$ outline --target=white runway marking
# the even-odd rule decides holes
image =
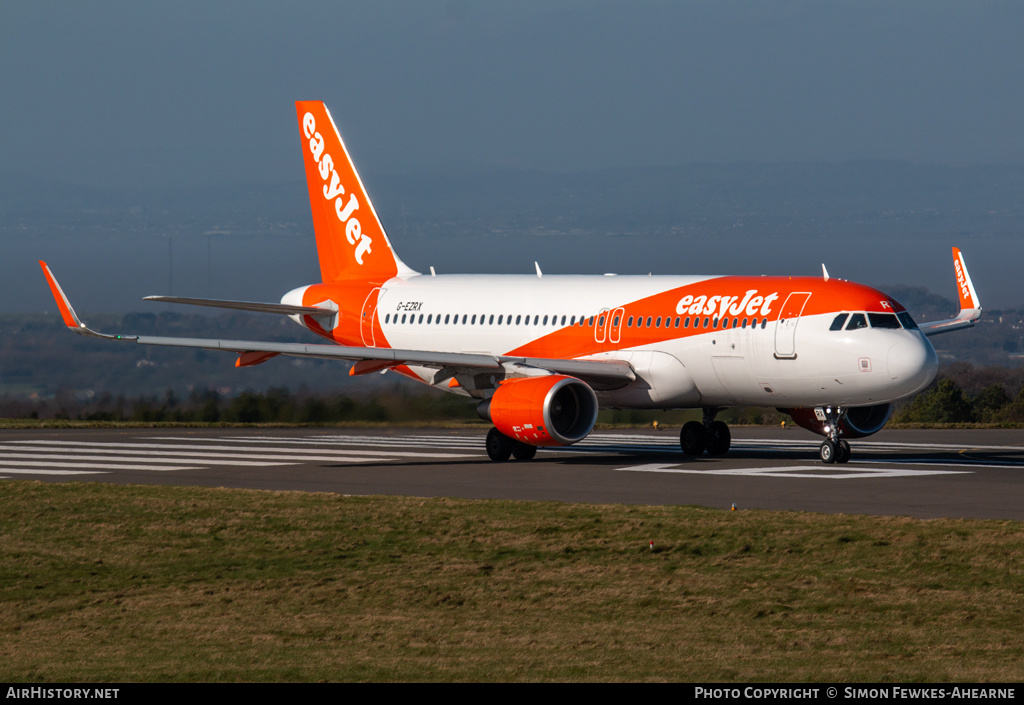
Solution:
[[[484,433],[469,435],[416,434],[399,436],[338,433],[312,437],[235,435],[228,432],[223,436],[151,436],[139,442],[105,442],[62,440],[19,440],[0,443],[0,474],[71,474],[123,470],[165,471],[196,470],[217,466],[266,467],[318,463],[355,466],[415,459],[423,460],[472,459],[484,455]],[[677,433],[594,433],[575,446],[538,449],[550,459],[559,453],[679,456],[674,462],[637,464],[618,471],[755,477],[851,479],[906,477],[968,473],[974,469],[1024,467],[1024,463],[991,459],[973,463],[968,453],[988,451],[1024,453],[1024,446],[1010,445],[961,446],[957,444],[856,441],[855,459],[851,464],[826,466],[814,460],[819,441],[805,438],[735,440],[731,449],[773,457],[782,452],[811,453],[806,464],[792,464],[781,467],[716,468],[714,464],[688,465],[678,448]],[[878,457],[907,449],[946,453],[942,461],[921,457]]]
[[[291,453],[277,455],[269,452],[255,453],[204,453],[199,451],[187,450],[180,451],[175,449],[171,457],[191,462],[201,462],[206,465],[231,465],[256,467],[282,465],[293,465],[305,461],[349,462],[355,463],[388,460],[381,453],[371,457],[351,453],[324,455],[314,455]],[[152,462],[163,462],[151,456],[167,458],[173,446],[168,446],[168,450],[157,451],[147,450],[137,450],[129,444],[122,444],[126,449],[88,448],[77,446],[60,446],[68,449],[61,455],[74,458],[76,454],[109,454],[113,460],[115,455],[122,455]],[[33,446],[29,444],[16,448],[20,451],[33,450]],[[57,449],[50,446],[41,446],[39,451],[52,451]],[[18,453],[4,453],[2,457],[19,457]],[[56,457],[34,455],[31,457]],[[239,448],[241,452],[247,449]]]
[[[119,455],[110,455],[111,451],[95,449],[85,449],[77,448],[66,453],[4,453],[0,458],[0,465],[10,458],[65,460],[63,459],[77,459],[77,454],[104,453],[109,454],[99,456],[91,455],[85,459],[97,462],[119,463],[132,462],[166,463],[187,461],[201,462],[205,465],[233,465],[255,467],[261,467],[297,464],[293,462],[261,462],[249,460],[233,460],[215,459],[222,456],[211,458],[202,457],[194,458],[190,456],[203,455],[194,453],[177,454],[173,457],[168,457],[166,452],[127,451]],[[153,455],[162,456],[158,458],[148,457]],[[257,456],[242,456],[246,457],[259,457]]]
[[[646,472],[730,476],[811,478],[824,479],[875,479],[882,478],[956,474],[970,474],[972,471],[926,470],[887,468],[861,468],[851,469],[849,465],[840,465],[826,466],[822,465],[719,469],[702,469],[682,468],[672,464],[648,464],[617,469],[623,472]]]
[[[337,439],[327,447],[316,441],[308,441],[320,447],[298,446],[288,438],[234,438],[216,437],[208,439],[184,437],[184,443],[110,442],[55,440],[18,440],[0,444],[0,474],[96,474],[120,470],[165,471],[199,470],[216,466],[258,467],[291,466],[304,463],[321,463],[361,465],[396,461],[407,458],[430,460],[471,457],[466,453],[421,452],[392,450],[389,443],[374,443],[374,450],[343,448]],[[157,439],[166,441],[175,439],[162,436]],[[482,445],[476,448],[482,454]]]
[[[239,446],[215,446],[195,444],[199,439],[191,437],[172,437],[162,436],[162,440],[180,440],[191,441],[193,445],[177,444],[108,444],[132,447],[184,448],[206,449],[232,451],[251,450],[264,454],[269,451],[260,445],[282,444],[295,445],[322,445],[326,443],[337,445],[369,445],[377,447],[389,445],[382,442],[367,443],[333,440],[327,441],[281,438],[250,438],[246,437],[209,439],[213,442],[248,443],[258,444],[249,449]],[[338,451],[338,455],[324,456],[320,459],[331,459],[345,455],[349,456],[370,455],[383,458],[392,457],[461,458],[465,454],[392,451],[388,446],[377,451],[350,450]],[[305,459],[317,453],[323,454],[332,452],[324,449],[315,449],[273,448],[277,452],[291,454],[301,454]],[[52,443],[68,443],[61,441],[48,441]],[[482,445],[478,443],[478,450],[483,451]],[[20,443],[26,443],[31,441],[16,441]],[[351,437],[357,439],[363,437]]]
[[[8,462],[0,458],[0,465],[13,464],[19,466],[49,468],[55,467],[62,468],[88,468],[113,470],[173,471],[200,469],[195,466],[171,466],[155,465],[96,463],[74,462],[59,462],[52,460],[44,461],[35,461],[17,460]],[[6,468],[0,467],[0,472],[7,472]]]
[[[43,475],[80,475],[105,474],[101,471],[52,470],[40,469],[2,468],[1,468],[0,469],[0,478],[7,474],[20,474]]]

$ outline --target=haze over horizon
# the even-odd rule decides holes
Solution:
[[[1006,1],[953,2],[663,1],[527,0],[515,3],[447,1],[299,2],[185,0],[166,5],[113,1],[89,3],[11,1],[0,7],[0,180],[19,203],[54,201],[90,193],[292,184],[303,179],[293,100],[320,99],[328,105],[362,174],[469,174],[504,170],[576,175],[592,171],[711,164],[893,162],[944,166],[1024,165],[1024,45],[1019,41],[1024,5]],[[756,266],[769,273],[813,274],[824,259],[834,275],[871,282],[923,283],[948,296],[950,243],[963,247],[983,299],[997,281],[1003,305],[1015,305],[1016,263],[1024,254],[1019,231],[992,236],[983,217],[965,226],[964,212],[937,228],[933,240],[887,235],[884,250],[826,226],[814,241],[784,233],[765,247],[726,228],[681,240],[650,232],[625,249],[621,239],[566,233],[542,239],[527,231],[474,248],[471,240],[434,229],[414,230],[412,202],[434,197],[414,178],[402,198],[368,182],[398,250],[419,269],[435,263],[448,272],[501,267],[527,272],[534,258],[555,271],[663,271],[726,273]],[[204,243],[180,250],[172,268],[170,243],[155,242],[162,226],[151,220],[149,234],[115,240],[85,228],[70,246],[41,221],[5,226],[1,300],[7,310],[38,310],[47,294],[33,260],[47,257],[69,288],[84,289],[84,304],[124,311],[112,282],[131,296],[166,292],[165,280],[183,293],[187,269],[203,270],[194,283],[208,289],[208,268],[237,259]],[[316,272],[311,235],[300,243],[258,240],[269,262],[212,293],[221,297],[274,300],[287,289],[272,288]],[[869,222],[894,205],[881,199],[863,205]],[[808,219],[814,202],[792,203],[792,220]],[[1024,202],[1003,194],[1001,218]],[[949,182],[924,183],[940,201]],[[699,218],[697,202],[679,218]],[[554,222],[559,213],[538,208],[538,214]],[[745,194],[763,187],[749,178]],[[895,209],[913,211],[913,199]],[[308,208],[300,195],[294,212]]]

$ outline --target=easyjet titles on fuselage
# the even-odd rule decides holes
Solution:
[[[686,295],[681,298],[676,307],[676,313],[680,315],[716,315],[721,318],[726,315],[737,316],[743,314],[750,316],[767,316],[771,310],[771,304],[780,297],[777,291],[765,296],[758,295],[758,289],[747,290],[742,299],[738,296],[726,296]]]
[[[324,181],[323,194],[326,201],[334,200],[335,212],[340,222],[344,225],[346,238],[350,245],[356,245],[354,255],[356,262],[362,266],[365,252],[371,252],[372,239],[361,232],[361,223],[352,214],[360,207],[356,194],[349,194],[348,201],[344,199],[345,189],[337,172],[334,168],[334,158],[328,153],[324,153],[325,143],[320,133],[316,131],[316,123],[313,115],[307,111],[303,117],[302,123],[304,134],[309,140],[309,149],[318,166],[319,174]]]

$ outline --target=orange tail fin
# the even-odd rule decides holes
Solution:
[[[415,274],[395,254],[330,114],[321,101],[297,101],[296,106],[318,253],[323,281],[356,280],[380,284],[393,276]]]

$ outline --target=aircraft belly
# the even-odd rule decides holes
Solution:
[[[653,350],[638,350],[620,358],[629,360],[637,376],[637,380],[620,389],[598,394],[602,406],[625,408],[690,408],[702,405],[701,394],[692,376],[678,358],[668,352]]]

